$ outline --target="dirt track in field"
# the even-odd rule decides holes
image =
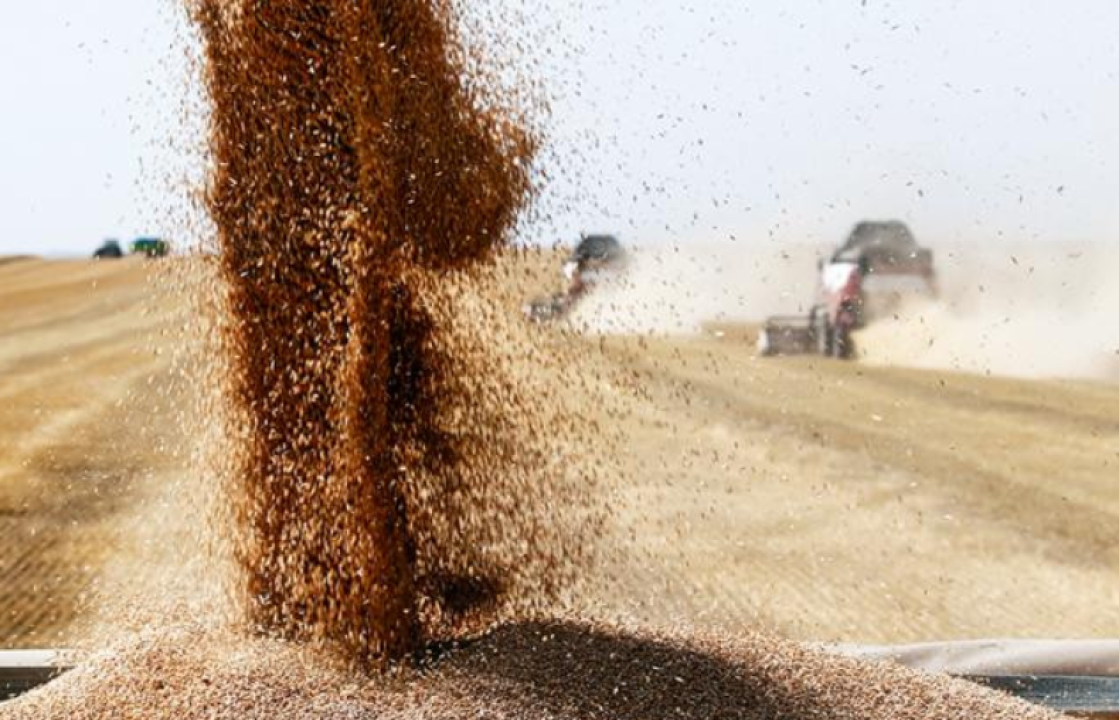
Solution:
[[[616,390],[625,409],[618,541],[635,549],[630,560],[612,569],[619,582],[587,589],[601,613],[627,613],[656,623],[678,615],[696,624],[735,629],[763,622],[797,638],[883,642],[988,636],[1119,636],[1119,497],[1112,486],[1119,464],[1119,386],[1069,381],[1029,381],[845,364],[811,359],[756,359],[743,331],[731,327],[725,335],[649,340],[615,337],[601,344],[583,339],[588,376],[613,377],[600,369],[636,372],[640,394]],[[153,582],[160,546],[185,540],[172,489],[185,472],[188,442],[178,436],[174,409],[182,403],[166,352],[158,354],[160,334],[178,324],[172,294],[145,280],[152,267],[141,262],[53,262],[18,260],[0,266],[0,648],[67,644],[77,637],[83,598],[104,576],[134,569],[137,583]]]

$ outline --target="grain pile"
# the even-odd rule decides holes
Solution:
[[[968,682],[920,675],[898,667],[818,654],[794,645],[759,636],[736,639],[639,631],[582,623],[547,622],[510,624],[423,669],[366,677],[305,648],[279,641],[252,640],[183,632],[137,639],[129,649],[93,660],[54,683],[49,692],[39,692],[16,702],[12,714],[0,709],[0,717],[142,717],[148,720],[206,717],[212,720],[243,720],[277,718],[517,718],[666,720],[684,718],[912,720],[1045,720],[1056,715],[982,690]]]

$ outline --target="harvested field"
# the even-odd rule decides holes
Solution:
[[[662,613],[668,597],[677,601],[682,615],[734,630],[758,622],[795,637],[887,642],[936,638],[1020,637],[1108,637],[1119,632],[1115,570],[1119,508],[1110,489],[1119,460],[1119,386],[1078,381],[1028,381],[941,372],[865,366],[808,358],[761,360],[730,331],[722,340],[711,338],[612,341],[606,345],[605,360],[634,369],[646,396],[625,421],[631,459],[623,486],[643,546],[655,547],[641,583],[661,582],[651,614]]]
[[[694,626],[737,632],[763,623],[793,638],[885,642],[989,636],[1098,637],[1119,634],[1118,507],[1111,488],[1119,458],[1119,387],[1088,382],[1020,380],[846,364],[810,359],[760,360],[732,327],[721,338],[612,339],[603,344],[573,336],[568,342],[585,344],[582,373],[600,385],[623,369],[636,374],[634,388],[612,388],[626,413],[597,420],[620,423],[617,540],[635,551],[633,560],[612,569],[617,581],[587,588],[587,603],[601,616],[624,614],[659,624],[683,615]],[[155,340],[178,323],[173,290],[147,283],[148,266],[139,263],[44,262],[34,259],[0,267],[0,546],[16,549],[0,558],[0,647],[67,645],[82,640],[77,609],[97,578],[110,574],[143,586],[182,564],[163,552],[168,545],[188,545],[174,488],[188,467],[173,408],[178,392],[167,354],[155,355]]]
[[[0,647],[54,646],[75,642],[77,616],[110,561],[120,561],[138,548],[174,536],[174,523],[164,522],[146,538],[126,540],[128,517],[154,511],[154,497],[165,490],[184,465],[174,415],[174,388],[167,354],[160,354],[159,335],[175,321],[167,293],[154,293],[145,280],[150,268],[137,261],[101,263],[21,259],[0,266],[0,548]]]

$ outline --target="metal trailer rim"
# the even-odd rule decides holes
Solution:
[[[65,652],[56,650],[21,650],[19,651],[0,651],[0,702],[8,700],[49,682],[69,669],[64,660]]]

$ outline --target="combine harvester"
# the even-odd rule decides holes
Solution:
[[[763,356],[813,354],[847,359],[854,356],[853,333],[870,322],[896,312],[907,298],[936,298],[938,293],[932,251],[918,246],[912,233],[905,224],[897,221],[861,222],[854,227],[844,245],[837,250],[827,262],[821,261],[817,301],[807,316],[777,316],[767,319],[759,334],[759,351]]]
[[[523,312],[527,320],[536,323],[546,323],[559,320],[567,316],[581,299],[599,285],[617,278],[627,263],[627,254],[615,236],[604,234],[582,235],[578,244],[563,264],[562,272],[567,284],[562,292],[534,299],[523,306]]]

